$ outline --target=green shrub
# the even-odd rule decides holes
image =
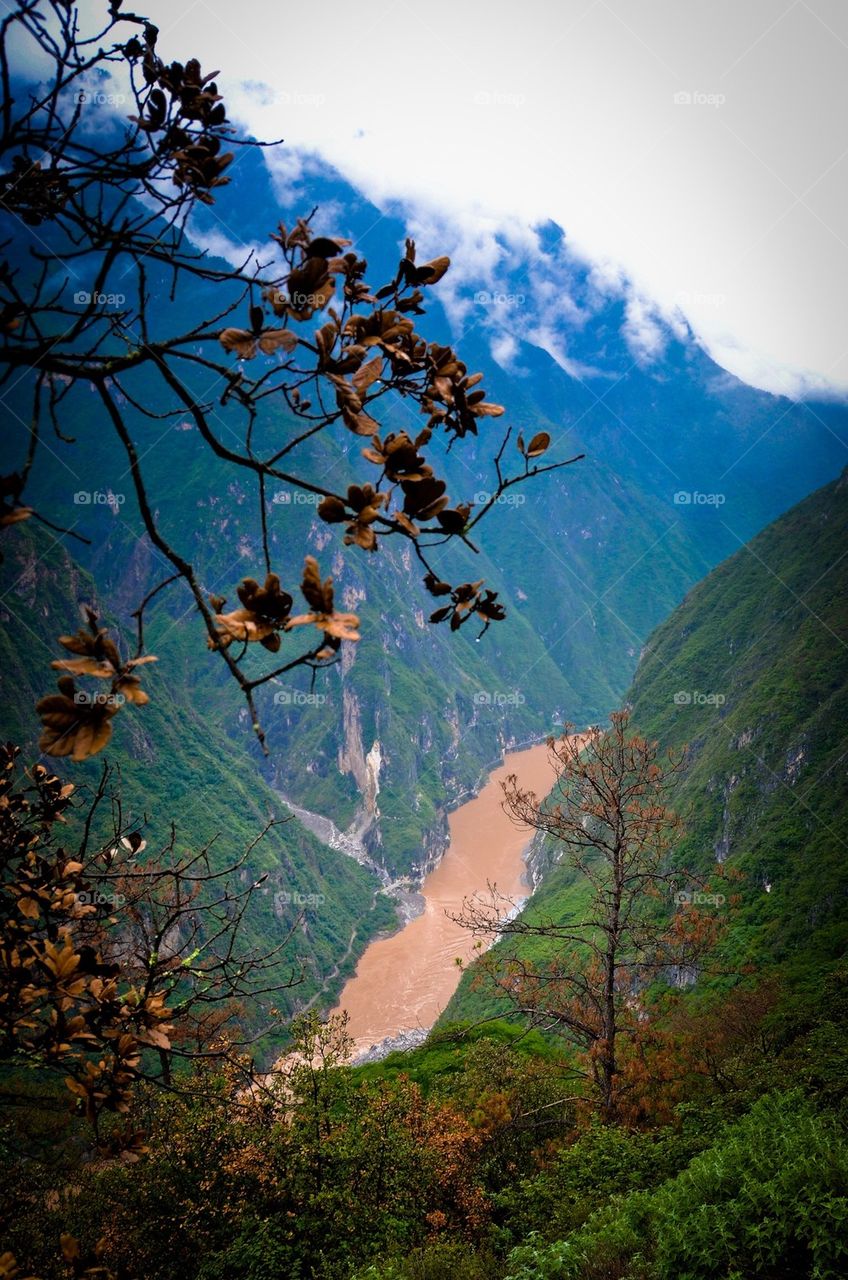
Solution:
[[[351,1280],[494,1280],[499,1273],[491,1256],[474,1252],[465,1244],[454,1242],[440,1242],[424,1246],[402,1259],[386,1261],[357,1272]]]
[[[833,1117],[816,1113],[799,1091],[766,1096],[678,1175],[652,1192],[639,1191],[613,1200],[564,1241],[544,1247],[535,1237],[510,1253],[507,1280],[679,1280],[837,1280],[848,1272],[848,1141]]]
[[[694,1124],[689,1121],[682,1130],[667,1128],[657,1132],[635,1132],[596,1122],[574,1142],[560,1151],[549,1167],[536,1176],[516,1182],[493,1197],[499,1221],[516,1241],[532,1233],[549,1241],[563,1238],[577,1229],[613,1196],[653,1187],[683,1170],[691,1158],[711,1142],[703,1123]]]
[[[240,1231],[225,1248],[205,1258],[197,1271],[197,1280],[264,1280],[279,1280],[283,1276],[288,1280],[299,1280],[306,1274],[301,1267],[300,1250],[282,1239],[281,1224],[262,1220],[248,1220],[240,1224]]]

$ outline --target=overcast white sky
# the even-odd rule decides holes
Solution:
[[[626,272],[636,294],[667,310],[680,306],[696,334],[721,364],[756,385],[793,394],[826,389],[848,393],[848,4],[843,0],[522,0],[373,0],[361,5],[322,0],[148,0],[139,6],[160,26],[163,57],[199,55],[205,67],[219,68],[230,111],[262,136],[284,136],[290,148],[317,152],[372,199],[407,199],[426,224],[437,211],[465,227],[556,220],[575,249],[608,272]]]

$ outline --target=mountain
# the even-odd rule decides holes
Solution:
[[[627,698],[636,728],[685,758],[685,767],[670,802],[685,823],[685,833],[673,855],[681,864],[707,873],[717,860],[742,873],[725,952],[733,966],[782,967],[797,981],[815,982],[844,955],[848,939],[848,865],[844,856],[848,817],[848,469],[838,479],[805,499],[709,574],[649,637]],[[579,907],[583,888],[566,869],[553,865],[554,851],[536,846],[533,863],[547,872],[527,911],[565,920]],[[498,1008],[491,1000],[472,992],[467,974],[443,1021],[477,1017]]]
[[[845,459],[848,417],[843,406],[794,404],[744,386],[714,365],[681,326],[655,321],[661,339],[652,357],[635,354],[626,299],[611,286],[602,288],[555,228],[541,228],[538,254],[524,257],[502,236],[499,265],[480,277],[455,245],[456,287],[432,290],[425,330],[432,338],[455,334],[461,354],[508,411],[477,440],[440,458],[453,500],[472,499],[493,487],[491,459],[507,426],[553,434],[552,459],[585,452],[584,460],[521,488],[480,527],[479,553],[450,554],[451,580],[482,577],[506,599],[509,616],[480,640],[426,625],[432,602],[416,579],[408,556],[389,546],[372,560],[316,518],[313,507],[282,487],[265,500],[274,564],[286,581],[297,581],[305,549],[333,574],[339,598],[363,617],[363,640],[312,689],[303,672],[264,690],[259,702],[271,756],[260,757],[238,692],[205,649],[205,636],[181,587],[156,598],[149,620],[150,649],[159,655],[155,692],[167,715],[144,707],[118,719],[113,756],[140,764],[173,758],[175,725],[191,725],[193,784],[203,795],[226,795],[232,784],[262,798],[263,813],[291,800],[304,822],[334,847],[323,850],[343,896],[349,875],[361,886],[332,915],[333,942],[316,965],[325,977],[343,955],[352,964],[376,916],[358,868],[344,852],[372,861],[383,880],[422,875],[445,849],[447,810],[476,787],[483,771],[508,747],[539,740],[564,721],[598,722],[623,698],[646,637],[705,573],[787,506],[837,473]],[[90,548],[71,543],[44,585],[44,608],[7,593],[8,627],[31,627],[42,644],[21,649],[2,678],[10,725],[28,743],[34,739],[33,699],[50,688],[56,634],[68,628],[61,592],[86,574],[107,615],[128,634],[139,598],[170,571],[143,532],[123,455],[87,387],[77,387],[62,402],[63,431],[38,458],[32,481],[32,500],[91,539]],[[204,589],[232,597],[239,579],[261,571],[261,542],[253,494],[243,478],[209,455],[192,424],[140,373],[126,379],[127,392],[166,417],[153,423],[125,405],[164,531],[197,567]],[[391,276],[412,212],[375,208],[328,170],[313,165],[307,192],[282,188],[260,158],[247,152],[213,212],[193,230],[199,242],[217,228],[217,251],[263,240],[281,218],[317,204],[316,230],[347,235],[370,260],[372,281]],[[304,468],[344,484],[363,475],[357,439],[320,439],[305,447]],[[170,302],[165,278],[151,268],[152,324],[173,331],[203,308],[221,305],[209,291]],[[283,405],[270,401],[255,444],[284,437],[292,421]],[[197,398],[215,403],[216,425],[224,435],[232,424],[216,390],[197,381]],[[23,564],[43,553],[18,527],[7,538]],[[24,378],[8,403],[24,422],[29,411]],[[399,403],[386,414],[388,427],[409,426],[408,409]],[[2,461],[21,465],[11,437],[2,445]],[[450,226],[421,231],[424,239],[457,236]],[[555,283],[556,305],[538,289],[541,276]],[[187,787],[160,796],[177,806]],[[322,893],[310,871],[304,891]]]
[[[191,5],[191,59],[159,62],[176,35],[121,7],[30,0],[0,24],[3,123],[0,391],[0,726],[3,940],[0,957],[0,1279],[174,1280],[826,1280],[847,1274],[848,1240],[848,729],[848,402],[796,402],[748,388],[714,364],[676,309],[660,310],[608,262],[583,261],[561,227],[495,220],[473,188],[453,221],[439,215],[445,165],[427,174],[432,196],[376,207],[312,155],[248,146],[226,120],[267,90],[274,117],[353,133],[357,105],[332,95],[318,44],[344,50],[345,79],[402,68],[394,125],[415,105],[402,145],[420,164],[422,129],[454,149],[473,93],[475,145],[491,131],[476,108],[517,105],[521,95],[473,91],[474,59],[430,5],[408,29],[313,18],[299,40],[294,10],[264,13],[260,38],[278,55],[272,85],[228,78],[223,102],[209,60],[222,37],[242,40],[250,76],[266,74],[247,22],[222,4]],[[603,724],[623,790],[589,767],[579,810],[547,824],[571,846],[570,872],[555,841],[529,840],[527,895],[486,954],[485,882],[501,886],[529,831],[500,832],[498,769],[475,804],[462,803],[512,748]],[[384,468],[387,431],[416,433],[431,411],[406,373],[422,364],[430,395],[465,368],[505,410],[427,433],[427,457],[448,488],[442,530],[415,544],[367,523],[395,484],[436,496],[420,458]],[[326,319],[339,235],[370,260],[366,286],[349,260],[344,291],[375,311],[350,320],[339,361]],[[424,342],[396,348],[377,306],[395,275],[422,284]],[[502,604],[452,632],[439,581],[486,583]],[[293,219],[313,208],[303,263],[288,276],[288,302],[243,272],[251,258],[282,280]],[[498,163],[517,175],[507,136],[537,147],[542,175],[568,195],[562,152],[522,126],[510,117]],[[726,22],[745,67],[727,99],[757,84],[755,58],[768,60],[771,89],[787,82],[774,50]],[[616,124],[617,94],[589,131],[577,81],[574,113],[544,113],[590,147]],[[671,234],[682,213],[637,145],[644,195]],[[473,32],[480,70],[522,72],[497,56],[506,27],[488,21]],[[162,219],[172,178],[179,195],[170,212],[199,255],[187,262]],[[95,686],[117,714],[106,735],[81,707]],[[704,154],[697,105],[726,95],[674,92]],[[64,730],[85,760],[39,756]],[[435,1027],[438,972],[460,988]],[[523,775],[551,788],[542,744]],[[355,624],[312,670],[302,656]],[[351,141],[353,162],[377,136],[367,119]],[[466,518],[497,488],[500,500],[485,523]],[[682,819],[639,799],[655,784]],[[765,92],[757,106],[778,118],[788,96]],[[623,73],[606,48],[588,75]],[[459,87],[459,101],[437,91],[439,64]],[[338,527],[343,491],[362,520]],[[730,221],[746,221],[744,203],[721,194]],[[581,38],[546,20],[542,39]],[[518,787],[510,815],[537,807]],[[653,745],[616,738],[628,723]],[[469,931],[455,921],[461,884]],[[384,150],[381,180],[400,153]],[[659,743],[675,763],[655,768]]]

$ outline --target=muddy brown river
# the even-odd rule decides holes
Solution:
[[[354,976],[345,984],[337,1009],[347,1009],[356,1054],[400,1032],[432,1027],[455,991],[461,975],[455,960],[471,958],[476,938],[448,917],[461,909],[464,899],[487,891],[487,883],[496,887],[498,892],[514,899],[527,897],[522,856],[532,836],[532,830],[517,828],[502,808],[502,781],[515,772],[521,785],[544,797],[555,781],[544,744],[507,754],[505,762],[493,771],[479,794],[449,815],[450,844],[440,863],[425,879],[420,890],[426,903],[424,912],[392,936],[373,941],[364,952]]]

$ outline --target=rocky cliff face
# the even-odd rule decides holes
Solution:
[[[338,752],[338,769],[341,774],[350,774],[358,786],[360,793],[364,793],[366,782],[366,770],[359,700],[356,694],[345,685],[342,690],[342,713],[341,736]]]
[[[536,832],[531,841],[525,857],[526,870],[525,877],[531,892],[535,892],[556,861],[557,854],[552,842],[545,839],[541,832]]]
[[[382,759],[379,741],[375,740],[367,753],[364,745],[359,697],[353,689],[346,685],[342,688],[342,712],[341,735],[338,751],[338,770],[341,775],[351,775],[361,799],[356,823],[361,837],[365,835],[378,823],[377,795],[379,791],[379,775]]]

